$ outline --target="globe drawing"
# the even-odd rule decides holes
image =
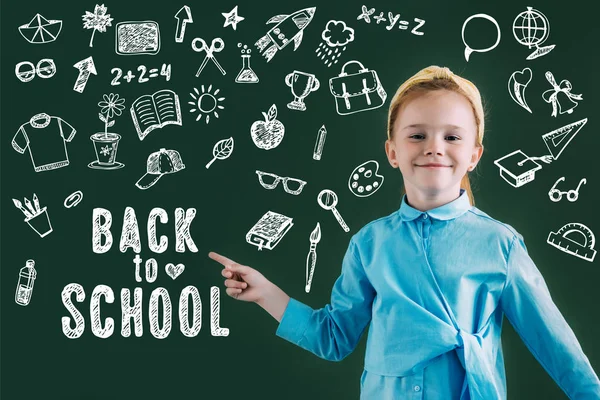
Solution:
[[[536,50],[526,58],[528,59],[532,59],[548,53],[555,47],[554,45],[543,47],[538,47],[548,38],[550,29],[548,20],[544,14],[537,10],[527,6],[527,10],[518,14],[513,23],[513,34],[515,38],[519,43],[528,47],[529,48],[536,47]]]

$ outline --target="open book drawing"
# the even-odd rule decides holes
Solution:
[[[132,119],[139,137],[141,141],[153,130],[164,126],[170,124],[182,125],[181,111],[179,99],[176,93],[167,89],[158,91],[151,95],[144,95],[135,100],[131,106],[131,110]]]

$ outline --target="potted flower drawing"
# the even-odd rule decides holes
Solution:
[[[114,116],[120,116],[125,108],[125,99],[120,99],[118,94],[111,93],[110,95],[103,94],[103,100],[98,103],[100,109],[99,118],[104,124],[104,132],[98,132],[93,134],[90,138],[93,142],[96,154],[97,160],[90,163],[88,167],[95,169],[109,170],[122,168],[125,165],[116,161],[116,157],[118,145],[121,136],[116,133],[108,132],[108,128],[112,127],[115,123]]]

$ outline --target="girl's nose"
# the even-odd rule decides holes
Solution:
[[[434,138],[428,140],[425,144],[424,151],[425,155],[443,155],[444,153],[444,146],[443,139],[441,140]]]

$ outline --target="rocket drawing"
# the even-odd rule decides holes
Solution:
[[[274,57],[278,50],[283,49],[292,41],[294,42],[294,51],[298,48],[302,41],[304,28],[310,23],[315,13],[316,7],[312,7],[296,11],[290,15],[276,15],[268,20],[266,24],[276,23],[276,25],[267,32],[265,36],[261,37],[255,44],[261,54],[266,58],[268,63]]]

